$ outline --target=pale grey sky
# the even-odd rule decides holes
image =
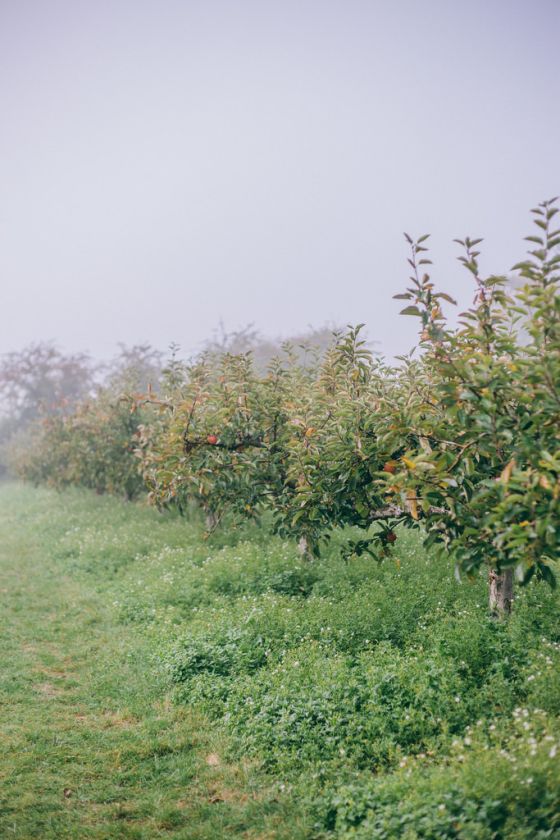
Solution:
[[[55,339],[64,350],[87,350],[102,358],[112,354],[118,342],[149,341],[163,350],[173,340],[191,351],[223,320],[232,329],[253,321],[265,334],[286,334],[326,322],[367,322],[370,337],[389,355],[408,350],[414,341],[414,319],[400,318],[394,295],[407,283],[406,249],[401,231],[417,235],[431,230],[437,281],[464,302],[470,299],[468,280],[455,263],[454,236],[485,236],[483,268],[502,273],[524,254],[530,206],[560,191],[558,80],[560,76],[560,0],[153,0],[0,0],[0,353],[38,339]]]

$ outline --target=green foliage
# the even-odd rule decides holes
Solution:
[[[150,400],[161,409],[160,417],[143,430],[138,453],[141,457],[144,477],[152,500],[160,507],[176,506],[183,512],[193,501],[209,514],[212,526],[228,512],[253,519],[264,498],[281,497],[284,492],[283,436],[286,419],[281,403],[287,389],[287,372],[277,364],[263,380],[256,375],[249,355],[235,356],[226,355],[215,365],[211,358],[204,357],[183,372],[174,367],[168,381],[169,394],[166,400]],[[297,376],[300,369],[294,368],[292,378]]]
[[[403,313],[421,318],[420,359],[403,358],[394,370],[372,356],[361,336],[361,325],[341,333],[316,367],[301,367],[290,357],[274,362],[266,376],[257,375],[249,355],[205,358],[186,371],[156,429],[147,430],[142,454],[145,477],[158,504],[184,506],[193,499],[217,520],[227,511],[254,518],[263,509],[271,510],[278,534],[305,538],[307,549],[316,555],[337,526],[351,525],[366,529],[373,520],[385,523],[373,534],[349,547],[349,552],[388,556],[396,537],[395,524],[424,525],[428,546],[436,544],[452,556],[458,570],[472,575],[481,566],[499,570],[514,566],[519,580],[526,583],[534,574],[554,585],[550,562],[558,557],[560,481],[558,382],[560,378],[560,307],[558,293],[558,258],[553,256],[559,233],[551,229],[556,210],[553,202],[545,202],[534,211],[541,235],[530,260],[517,266],[527,284],[509,296],[505,277],[481,277],[478,265],[478,240],[458,240],[465,253],[460,259],[476,283],[474,306],[461,315],[458,327],[448,325],[441,307],[452,299],[436,289],[427,273],[426,236],[411,244],[411,285],[402,297],[409,302]],[[528,340],[520,341],[519,321]]]
[[[254,836],[272,835],[279,840],[304,840],[311,828],[298,803],[279,796],[258,768],[223,762],[224,741],[202,716],[170,702],[165,676],[154,673],[149,640],[134,626],[122,624],[113,602],[126,584],[144,575],[144,564],[165,549],[170,554],[191,539],[203,550],[199,533],[174,517],[115,499],[73,489],[61,494],[5,482],[0,487],[0,549],[2,632],[0,639],[0,726],[2,733],[0,804],[0,836],[52,840],[89,837],[117,840],[241,838],[250,829]],[[219,765],[208,766],[207,755],[219,755]]]
[[[145,511],[151,526],[109,535],[98,519],[59,538],[59,555],[73,572],[103,575],[120,622],[147,634],[157,668],[179,701],[205,715],[227,743],[230,760],[251,759],[275,779],[279,794],[301,799],[316,821],[312,836],[351,838],[549,838],[560,834],[558,783],[560,637],[555,573],[560,557],[560,360],[559,231],[552,228],[557,210],[552,200],[533,210],[538,232],[528,259],[516,267],[526,284],[511,293],[504,277],[481,277],[478,264],[480,240],[460,239],[461,261],[476,285],[475,301],[454,327],[441,308],[452,299],[435,287],[427,271],[427,236],[410,242],[412,276],[403,313],[421,319],[420,354],[392,368],[370,354],[359,325],[339,334],[321,358],[306,363],[289,349],[261,373],[248,353],[205,354],[187,366],[172,357],[159,390],[123,396],[123,378],[71,413],[47,418],[21,468],[25,477],[61,488],[74,484],[131,498],[145,488],[162,515]],[[489,618],[484,602],[487,571],[497,587],[514,571],[519,584],[513,615],[506,624]],[[157,522],[167,523],[173,536],[159,543]],[[169,510],[189,515],[183,530]],[[447,573],[450,557],[456,566],[455,579]]]
[[[250,760],[268,772],[279,798],[298,802],[316,825],[306,836],[369,837],[486,837],[502,832],[518,838],[553,837],[557,828],[560,730],[558,726],[559,646],[558,593],[531,582],[518,595],[515,612],[508,623],[491,621],[486,615],[483,577],[461,584],[448,575],[446,563],[422,551],[420,534],[400,528],[394,550],[397,558],[379,565],[366,555],[344,562],[338,548],[355,534],[339,534],[321,559],[310,564],[298,556],[294,545],[272,538],[264,544],[257,526],[237,544],[218,548],[203,540],[199,526],[140,511],[129,525],[125,518],[100,526],[110,508],[104,509],[91,526],[69,530],[61,547],[77,568],[96,576],[95,545],[102,558],[113,543],[115,572],[110,597],[124,624],[146,632],[163,677],[175,688],[177,702],[208,716],[213,734],[227,741],[227,761]],[[278,581],[299,580],[300,571],[306,584],[289,592],[278,592]]]
[[[333,835],[344,839],[391,840],[396,837],[428,840],[445,839],[510,837],[516,840],[529,840],[555,837],[560,829],[560,799],[556,753],[559,732],[543,714],[529,715],[527,709],[516,709],[513,732],[499,727],[489,731],[483,726],[474,726],[462,740],[455,740],[451,754],[443,766],[434,765],[427,755],[402,762],[402,768],[396,773],[375,779],[364,774],[340,786],[326,790],[315,804],[319,826],[328,828]]]
[[[96,399],[80,404],[72,414],[47,417],[41,421],[41,428],[30,448],[22,452],[17,468],[21,476],[37,484],[44,483],[59,489],[72,485],[86,487],[100,493],[110,493],[123,496],[129,500],[138,496],[144,488],[134,453],[134,437],[138,432],[141,420],[138,411],[126,401],[108,392],[101,392]]]
[[[308,644],[296,648],[284,657],[281,663],[267,672],[267,678],[241,679],[235,682],[225,705],[225,712],[244,749],[267,756],[267,761],[282,768],[299,766],[303,761],[315,764],[337,761],[344,756],[358,768],[368,767],[375,771],[395,765],[404,753],[421,751],[432,748],[444,734],[461,731],[471,718],[469,702],[460,693],[466,688],[452,660],[439,660],[420,650],[401,653],[389,644],[381,644],[370,653],[361,654],[356,660],[345,655],[324,652],[319,645]]]
[[[512,296],[507,294],[505,277],[480,277],[477,247],[481,240],[458,240],[465,253],[460,259],[475,280],[477,292],[473,307],[463,314],[458,328],[448,326],[439,304],[445,295],[436,293],[428,274],[419,275],[424,259],[417,258],[426,247],[412,242],[412,285],[404,296],[413,301],[422,322],[422,364],[410,414],[410,427],[417,430],[417,444],[407,447],[402,468],[391,481],[404,502],[413,498],[415,509],[424,512],[429,544],[439,542],[451,550],[459,569],[469,573],[485,564],[500,569],[515,566],[518,578],[525,582],[535,574],[555,584],[549,563],[559,555],[560,472],[559,449],[560,409],[558,386],[560,379],[560,335],[559,258],[553,255],[560,233],[551,229],[557,209],[551,200],[533,210],[541,236],[537,237],[539,248],[531,251],[532,259],[515,266],[527,283]],[[520,318],[528,338],[524,343],[518,339]]]
[[[515,267],[526,284],[510,295],[505,277],[483,277],[478,267],[480,239],[457,240],[464,252],[460,259],[475,284],[476,298],[455,327],[446,320],[442,307],[453,300],[436,289],[428,273],[427,235],[410,242],[412,272],[403,313],[421,320],[419,359],[404,358],[393,368],[373,356],[362,336],[362,324],[337,334],[321,358],[303,360],[289,347],[261,373],[249,353],[207,352],[188,366],[171,359],[159,393],[136,394],[128,405],[107,390],[69,416],[51,419],[23,473],[35,481],[46,480],[59,487],[74,482],[100,491],[138,495],[142,486],[133,463],[133,449],[152,503],[185,512],[194,505],[205,513],[209,533],[227,516],[231,523],[268,516],[277,535],[298,539],[305,554],[318,556],[339,528],[351,525],[362,530],[345,547],[346,556],[369,555],[382,559],[394,551],[398,524],[421,529],[428,547],[436,546],[453,560],[458,574],[474,575],[481,568],[495,570],[514,569],[521,584],[535,576],[554,586],[553,562],[560,556],[560,395],[560,334],[559,257],[555,255],[560,233],[554,229],[555,201],[544,202],[533,211],[538,232],[528,259]],[[156,365],[148,348],[139,348],[134,357],[144,373]],[[364,534],[374,521],[380,526]]]
[[[214,743],[204,754],[217,753],[223,768],[247,767],[258,781],[241,815],[231,803],[209,804],[200,819],[226,836],[263,831],[264,814],[276,814],[271,836],[386,838],[554,837],[558,830],[560,761],[558,592],[531,581],[519,594],[509,623],[491,621],[486,614],[483,576],[461,584],[448,574],[447,562],[423,551],[420,533],[399,527],[393,558],[379,565],[366,554],[344,561],[339,548],[357,537],[356,531],[337,533],[321,558],[311,563],[299,557],[294,543],[267,537],[255,524],[237,531],[242,540],[221,547],[215,537],[205,541],[200,522],[72,489],[62,496],[21,489],[8,534],[19,526],[41,549],[41,585],[64,579],[64,592],[81,587],[103,605],[103,617],[91,625],[112,639],[110,669],[102,664],[96,678],[88,677],[104,704],[113,691],[135,703],[119,655],[134,667],[136,685],[152,694],[147,714],[165,728],[169,765],[159,756],[143,763],[136,752],[120,757],[128,777],[147,779],[144,795],[152,798],[157,768],[178,768],[184,760],[176,732],[186,734],[192,717]],[[178,728],[171,737],[167,726],[170,692],[175,693]],[[63,631],[48,595],[43,608],[56,624],[58,645]],[[90,599],[73,617],[93,622]],[[203,758],[196,774],[196,797],[207,768]],[[141,652],[129,660],[127,653],[132,640]],[[99,656],[82,660],[95,673]],[[89,762],[91,741],[84,743],[84,762]],[[134,736],[140,722],[122,735],[125,740]],[[224,823],[213,823],[220,808]]]

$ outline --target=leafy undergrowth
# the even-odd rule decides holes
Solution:
[[[339,534],[321,561],[301,561],[294,546],[255,528],[225,529],[206,542],[196,518],[187,522],[134,505],[75,491],[63,495],[12,488],[11,520],[42,543],[45,566],[96,594],[118,639],[127,638],[135,651],[133,671],[116,656],[113,673],[130,702],[149,691],[152,705],[174,692],[168,715],[181,717],[167,740],[198,738],[181,802],[192,800],[186,827],[184,810],[167,802],[167,836],[188,837],[489,838],[560,838],[560,633],[558,594],[535,582],[519,593],[513,618],[505,625],[487,619],[485,581],[457,583],[448,564],[426,556],[412,531],[400,531],[395,559],[379,565],[370,559],[341,560],[340,546],[349,535]],[[164,774],[148,778],[149,814],[155,788],[170,784]],[[204,722],[207,734],[193,736],[194,721]],[[147,832],[114,836],[158,836]]]
[[[82,838],[110,838],[210,840],[239,836],[254,840],[271,836],[288,839],[308,837],[301,812],[287,797],[279,799],[270,781],[251,760],[226,761],[223,736],[200,712],[171,702],[167,680],[153,667],[148,640],[135,626],[123,625],[112,602],[122,577],[141,567],[148,553],[184,536],[184,528],[149,511],[85,493],[64,494],[0,485],[0,726],[0,838],[55,840]]]

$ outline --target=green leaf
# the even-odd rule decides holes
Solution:
[[[437,293],[437,297],[444,300],[453,305],[457,305],[457,302],[449,295],[445,293],[441,292]]]
[[[551,589],[555,589],[557,585],[556,578],[553,571],[548,565],[541,561],[539,561],[538,565],[539,573],[541,577],[544,581],[548,583]]]

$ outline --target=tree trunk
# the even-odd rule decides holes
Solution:
[[[303,536],[298,540],[297,546],[298,552],[302,558],[307,560],[311,560],[312,558],[311,552],[309,550],[309,546],[307,538]]]
[[[212,511],[207,511],[205,517],[205,523],[207,532],[212,532],[217,526],[219,521],[216,513]]]
[[[511,612],[514,596],[513,590],[514,578],[514,573],[513,568],[508,568],[499,573],[495,570],[489,570],[489,603],[490,613],[495,617],[501,619],[507,618]]]

